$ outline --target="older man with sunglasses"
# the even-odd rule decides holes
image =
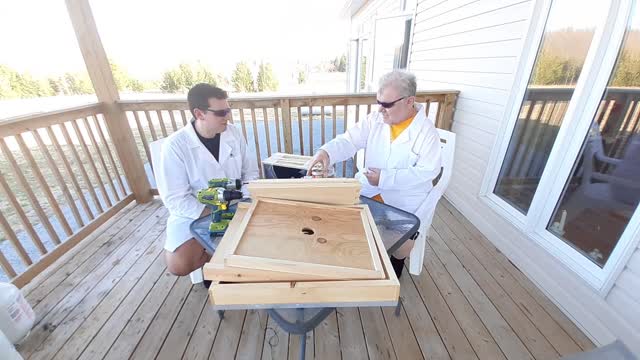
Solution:
[[[196,197],[197,191],[207,187],[209,178],[230,178],[245,181],[257,179],[259,174],[255,158],[249,154],[245,139],[237,128],[228,124],[231,111],[227,98],[227,93],[222,89],[203,83],[194,86],[188,93],[187,100],[193,119],[186,126],[169,136],[163,144],[160,163],[154,166],[159,193],[169,213],[167,223],[165,247],[165,258],[168,270],[175,275],[184,276],[203,266],[211,257],[190,233],[190,225],[192,221],[209,212],[203,204],[199,203]]]
[[[439,175],[441,168],[440,141],[432,120],[428,118],[423,105],[416,103],[416,80],[413,74],[398,70],[384,75],[380,80],[377,101],[380,106],[378,111],[372,111],[365,120],[358,122],[345,132],[321,147],[312,160],[310,168],[318,163],[322,164],[325,170],[330,166],[353,157],[357,151],[364,149],[364,165],[355,176],[362,183],[361,194],[420,216],[421,208],[433,186],[432,181]],[[405,258],[411,254],[412,264],[420,264],[423,255],[411,251],[415,241],[410,240],[394,253],[391,259],[396,275],[401,276]],[[419,269],[410,266],[411,273],[419,273]],[[414,256],[421,259],[413,262]]]

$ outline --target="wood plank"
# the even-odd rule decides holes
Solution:
[[[348,117],[348,105],[344,105],[343,125],[343,129],[342,133],[344,134],[345,133],[347,129]],[[346,177],[346,161],[343,161],[342,164],[342,176],[345,177]]]
[[[19,134],[15,138],[24,158],[26,159],[40,187],[39,191],[44,193],[51,209],[61,225],[67,236],[71,235],[73,232],[60,207],[57,200],[53,194],[47,180],[44,177],[29,148],[26,144],[23,134]],[[54,237],[53,241],[57,244],[56,240]]]
[[[192,336],[191,336],[185,352],[182,359],[187,360],[206,360],[209,358],[211,351],[220,323],[220,318],[217,313],[209,303],[205,302],[201,313]]]
[[[449,354],[437,329],[427,308],[421,298],[410,276],[404,276],[399,279],[401,284],[401,297],[403,304],[403,309],[408,319],[415,337],[422,352],[422,356],[426,359],[450,359]],[[439,316],[437,313],[433,316]]]
[[[561,355],[566,355],[575,353],[582,350],[573,340],[559,325],[535,300],[520,284],[512,275],[507,272],[487,250],[475,242],[467,232],[463,231],[462,225],[455,222],[455,219],[451,213],[445,210],[437,213],[434,220],[449,228],[463,244],[487,270],[509,295],[518,306],[529,319]]]
[[[16,276],[17,275],[15,271],[4,255],[4,254],[1,249],[0,252],[0,266],[4,272],[6,276],[10,279]]]
[[[312,155],[314,154],[313,143],[313,104],[310,104],[309,107],[309,116],[308,114],[309,120],[309,154]]]
[[[49,138],[52,142],[57,152],[59,157],[62,161],[69,180],[70,179],[75,190],[76,195],[80,202],[86,215],[90,220],[94,220],[94,215],[90,208],[86,199],[83,191],[78,182],[76,175],[71,166],[58,140],[51,127],[46,127],[47,133]]]
[[[257,180],[249,182],[247,187],[254,198],[265,198],[286,200],[308,202],[333,205],[351,205],[360,203],[359,197],[360,187],[360,183],[355,179],[340,179],[340,181],[325,181],[328,179],[281,179],[276,182],[265,180]]]
[[[264,339],[262,355],[261,359],[266,360],[286,360],[288,355],[289,347],[289,334],[280,327],[272,317],[269,317],[265,334],[265,339]]]
[[[109,161],[115,173],[119,187],[124,197],[128,193],[125,189],[122,177],[119,171],[106,138],[99,120],[95,117],[90,117],[95,121],[94,126],[97,128],[100,139],[101,142],[106,149]]]
[[[456,257],[443,242],[438,233],[434,231],[431,236],[431,247],[452,277],[456,282],[488,329],[496,340],[501,342],[500,345],[503,352],[507,358],[533,359],[532,355],[529,351],[525,344],[525,340],[520,339],[516,331],[510,328],[518,325],[508,321],[514,317],[511,312],[505,315],[505,310],[499,311],[503,303],[494,303],[490,300],[497,298],[492,290],[495,288],[487,279],[476,279],[466,270],[469,265],[466,261],[463,266]],[[492,294],[486,294],[489,290]],[[475,282],[480,280],[480,284]]]
[[[386,325],[380,307],[367,307],[359,309],[366,341],[367,349],[370,360],[385,359],[397,359],[397,357],[392,344],[388,329]]]
[[[239,113],[240,117],[241,128],[242,130],[245,141],[248,141],[248,137],[247,136],[245,120],[244,115],[244,109],[240,109]]]
[[[108,281],[113,274],[109,273],[103,282],[108,280],[105,287],[98,286],[92,290],[94,302],[86,300],[91,298],[91,293],[70,313],[67,320],[55,329],[39,352],[32,354],[32,358],[50,359],[51,358],[63,359],[78,358],[87,344],[121,304],[131,290],[148,271],[155,280],[164,269],[164,259],[160,256],[162,247],[157,235],[155,241],[136,258],[130,268],[122,270],[126,273],[119,279],[115,276],[112,281]]]
[[[267,113],[266,108],[262,108],[263,122],[264,127],[265,131],[265,137],[267,148],[267,156],[271,156],[271,150],[270,135],[269,122],[269,118]]]
[[[390,334],[392,344],[398,359],[419,359],[423,358],[418,342],[404,309],[403,305],[399,315],[400,316],[395,316],[395,307],[385,307],[381,308],[385,322]]]
[[[268,319],[268,316],[265,310],[247,310],[243,326],[241,331],[239,344],[235,359],[246,359],[248,360],[259,359],[262,354],[265,336],[265,332]]]
[[[140,138],[144,148],[147,159],[147,162],[153,166],[151,159],[150,151],[148,143],[149,143],[146,137],[146,134],[140,120],[140,118],[137,111],[133,111],[133,113],[136,124]]]
[[[164,120],[162,116],[161,110],[156,110],[155,112],[157,116],[160,126],[164,138],[168,137],[167,136],[167,133],[166,126],[164,122]]]
[[[16,117],[5,119],[0,123],[0,137],[5,137],[14,136],[18,134],[62,123],[70,119],[74,119],[92,115],[102,112],[104,103],[94,103],[76,107],[66,108],[66,109],[40,113],[23,115]]]
[[[165,208],[159,208],[157,214],[163,217],[153,217],[141,225],[131,236],[126,245],[121,247],[96,269],[84,278],[82,282],[46,315],[31,332],[29,336],[21,345],[20,349],[30,356],[36,357],[40,354],[46,354],[57,345],[55,339],[67,336],[65,332],[68,327],[74,331],[99,303],[112,286],[123,278],[134,263],[155,242],[159,250],[161,244],[155,240],[164,229],[157,224],[168,216]],[[49,336],[53,333],[60,336]]]
[[[142,303],[135,311],[132,317],[128,318],[126,324],[120,333],[118,329],[119,335],[101,341],[93,341],[80,358],[82,360],[92,360],[98,358],[111,359],[116,360],[129,358],[138,343],[142,337],[170,292],[181,294],[189,291],[191,284],[187,277],[178,278],[167,272],[165,272],[151,290]]]
[[[115,308],[106,321],[97,322],[88,320],[76,331],[57,356],[63,359],[68,358],[100,358],[105,355],[109,348],[130,319],[132,318],[136,310],[153,287],[158,283],[165,281],[169,274],[164,265],[164,259],[160,255],[136,284],[119,306]]]
[[[506,359],[496,342],[501,340],[499,339],[495,340],[485,326],[456,284],[432,250],[429,247],[430,255],[425,257],[425,270],[428,271],[440,293],[447,303],[453,314],[457,320],[471,345],[480,359]]]
[[[155,127],[151,118],[150,112],[148,111],[144,111],[145,117],[146,120],[148,125],[151,136],[154,142],[155,141],[158,139],[158,138],[156,134]]]
[[[186,126],[188,122],[187,119],[187,117],[185,115],[185,111],[179,111],[182,120],[183,126]]]
[[[87,118],[83,118],[82,120],[86,131],[88,133],[91,144],[95,150],[96,155],[97,154],[99,162],[105,175],[107,178],[107,185],[109,185],[116,202],[121,200],[114,184],[113,179],[109,171],[100,148]]]
[[[361,360],[368,359],[366,344],[362,327],[362,323],[358,309],[350,307],[351,308],[337,308],[337,315],[338,325],[340,340],[340,349],[343,359],[352,359],[356,360],[363,359]]]
[[[245,311],[226,311],[224,318],[220,324],[210,355],[209,359],[234,359],[236,354],[246,313]]]
[[[280,129],[279,111],[278,107],[274,107],[273,109],[274,111],[274,115],[275,127],[277,143],[277,151],[280,152],[282,151],[282,145]]]
[[[157,357],[161,347],[170,330],[173,323],[181,310],[189,294],[193,287],[190,281],[189,277],[180,277],[151,322],[147,328],[145,333],[137,344],[135,350],[130,356],[137,359],[154,359]],[[118,358],[122,359],[129,356],[130,354],[120,353]],[[125,341],[136,341],[135,337],[132,339],[125,339]],[[111,351],[108,356],[112,355]]]
[[[108,207],[112,206],[111,200],[104,186],[104,182],[101,177],[96,167],[95,162],[91,153],[87,145],[84,137],[76,121],[71,121],[72,126],[81,147],[90,166],[89,167],[92,172],[95,179],[98,183],[98,186],[101,191],[103,195],[103,198]],[[94,182],[91,182],[86,185],[93,186]]]
[[[510,262],[510,260],[495,247],[484,235],[450,203],[447,200],[440,203],[454,215],[456,219],[472,236],[475,242],[483,247],[498,260],[498,261],[529,293],[558,323],[574,340],[583,350],[589,350],[594,348],[594,344],[552,301],[542,293],[532,281]],[[437,208],[440,212],[441,207]]]
[[[175,122],[174,110],[168,110],[172,127],[174,133],[178,129],[177,127],[176,120]]]
[[[440,294],[432,278],[426,271],[422,271],[419,276],[411,275],[413,281],[418,292],[430,314],[434,324],[444,343],[452,359],[478,359],[476,354],[445,301]]]
[[[257,120],[255,112],[255,108],[252,107],[250,110],[251,110],[251,121],[253,129],[253,135],[255,146],[256,158],[259,171],[261,179],[263,176],[263,171],[261,163],[261,156],[260,151],[259,136],[257,126]]]
[[[60,239],[51,224],[48,217],[41,206],[30,185],[7,145],[4,138],[0,138],[0,148],[6,160],[9,162],[20,185],[26,194],[33,209],[36,213],[41,223],[46,230],[51,240],[56,244],[60,244]]]
[[[288,99],[281,99],[280,102],[280,106],[282,113],[283,134],[284,138],[284,151],[287,153],[292,154],[293,152],[292,131],[291,116],[291,111],[290,104]]]
[[[326,142],[325,125],[325,106],[321,106],[321,140],[323,146]]]
[[[30,265],[33,263],[31,258],[24,248],[13,229],[4,216],[0,210],[0,228],[5,236],[9,241],[14,249],[14,250],[24,265]],[[13,275],[9,277],[15,277],[16,274],[12,266],[7,262],[3,266],[8,275],[10,273]]]
[[[38,131],[37,130],[32,132],[40,151],[44,156],[51,172],[54,176],[63,195],[73,215],[76,222],[80,227],[84,226],[84,223],[75,202],[59,169],[56,163],[47,147],[44,143]]]
[[[376,246],[370,230],[367,218],[363,215],[364,209],[340,208],[332,206],[304,206],[300,203],[282,202],[274,202],[267,200],[255,200],[254,211],[245,215],[240,231],[234,233],[232,237],[224,240],[237,244],[236,248],[225,257],[225,265],[252,269],[307,274],[313,279],[348,279],[384,279],[385,275],[376,252]],[[309,235],[302,234],[300,229],[306,229],[313,233]],[[273,233],[272,229],[277,229],[277,235]],[[308,240],[304,240],[303,236],[308,236]]]
[[[131,203],[90,234],[84,241],[79,243],[73,250],[62,256],[56,264],[36,277],[31,282],[21,289],[26,298],[33,307],[37,305],[50,294],[53,290],[63,286],[63,281],[77,271],[84,270],[83,277],[89,274],[92,270],[80,267],[92,256],[96,259],[93,266],[97,266],[109,253],[100,251],[103,245],[107,246],[113,243],[110,240],[129,223],[133,220],[144,210],[148,208],[147,204],[139,206]]]
[[[314,329],[315,351],[315,359],[326,359],[331,360],[341,358],[340,341],[340,335],[338,330],[338,326],[336,312],[334,311]]]
[[[60,128],[62,132],[64,140],[71,150],[73,157],[76,162],[77,168],[79,169],[85,184],[84,188],[87,188],[97,210],[98,210],[98,214],[105,212],[101,204],[98,200],[93,184],[89,178],[85,168],[82,161],[72,140],[65,124],[61,124]]]
[[[336,105],[333,105],[332,108],[332,117],[333,133],[333,137],[331,138],[335,138],[337,135],[337,122],[336,115],[337,117],[336,110]]]
[[[300,154],[304,156],[304,147],[303,128],[303,124],[302,120],[301,109],[299,105],[297,108],[296,106],[299,135],[298,133],[299,138],[300,148]]]
[[[300,340],[300,335],[290,334],[288,348],[289,346],[288,359],[291,360],[298,360],[299,358],[301,341]],[[314,331],[309,331],[305,336],[306,351],[305,352],[305,359],[313,359],[315,350],[314,347]]]
[[[156,358],[159,359],[169,359],[167,360],[179,359],[183,356],[203,308],[207,303],[208,294],[207,290],[204,286],[194,285],[191,290],[188,297],[173,324],[170,331],[163,344]]]

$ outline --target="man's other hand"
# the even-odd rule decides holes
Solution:
[[[310,161],[309,166],[307,171],[307,175],[312,175],[312,170],[316,164],[321,164],[323,169],[323,177],[327,177],[328,169],[330,165],[330,161],[329,154],[324,150],[320,149]]]
[[[379,184],[380,174],[381,170],[377,168],[369,168],[368,171],[363,173],[367,178],[369,183],[373,186],[378,186]]]

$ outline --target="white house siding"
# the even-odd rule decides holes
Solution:
[[[376,17],[391,15],[400,11],[400,2],[397,0],[370,0],[364,5],[358,11],[351,19],[351,33],[353,37],[360,33],[370,33],[369,39],[373,41],[373,27]]]
[[[456,89],[461,91],[456,107],[453,130],[457,135],[456,159],[452,179],[446,197],[525,273],[598,344],[606,344],[619,337],[635,352],[640,352],[640,248],[635,252],[608,295],[603,298],[580,278],[519,231],[479,198],[480,189],[498,129],[503,121],[509,95],[514,83],[521,52],[535,5],[535,0],[423,0],[418,2],[409,68],[417,75],[420,89]]]

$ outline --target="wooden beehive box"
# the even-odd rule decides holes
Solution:
[[[361,186],[358,180],[351,178],[306,178],[304,179],[271,179],[251,181],[247,186],[252,198],[267,198],[337,205],[351,205],[360,203],[359,196]]]
[[[252,204],[239,204],[236,214],[212,259],[204,268],[205,279],[214,281],[210,288],[212,304],[221,306],[240,305],[351,303],[376,303],[397,301],[399,294],[399,285],[368,207],[363,205],[345,207],[295,203],[275,200],[259,199]],[[292,215],[296,219],[278,223],[286,216]],[[300,232],[305,228],[313,230],[313,235]],[[330,216],[345,217],[344,221],[340,222]],[[320,224],[325,219],[325,227]]]

